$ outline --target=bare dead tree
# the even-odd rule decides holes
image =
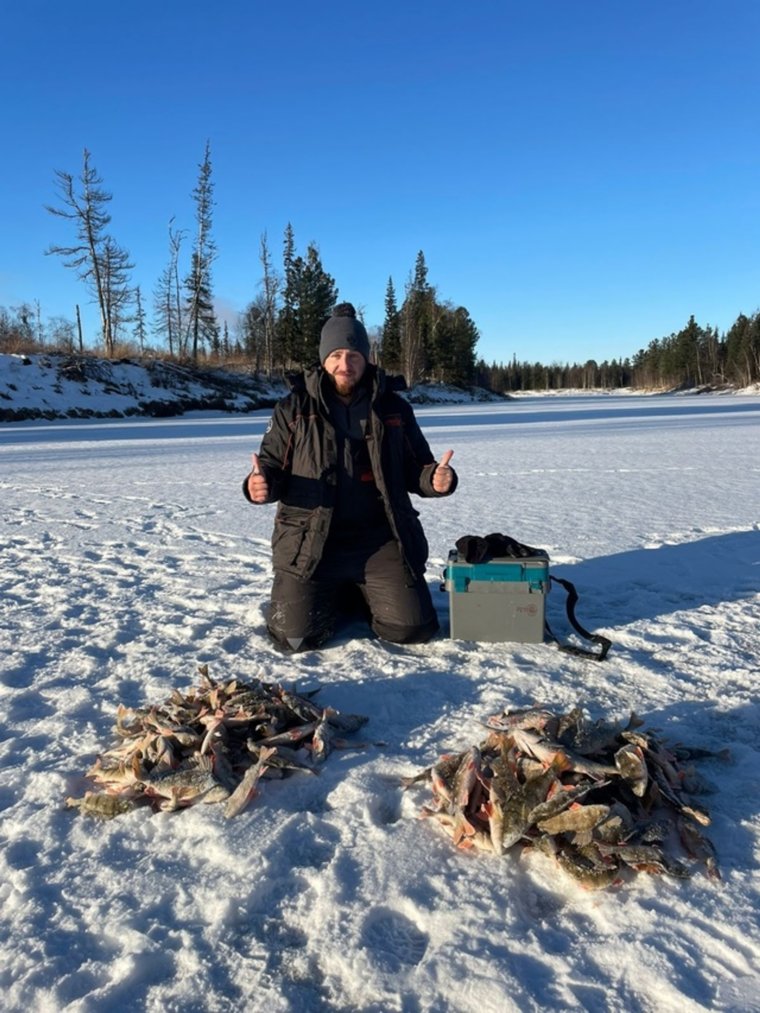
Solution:
[[[103,345],[106,354],[112,355],[114,346],[114,312],[121,309],[123,290],[131,266],[127,252],[120,248],[106,230],[111,220],[106,208],[113,196],[102,188],[102,179],[91,164],[89,151],[84,149],[82,171],[77,180],[72,174],[56,169],[56,184],[62,203],[61,207],[46,206],[49,212],[75,224],[76,242],[69,246],[52,245],[45,253],[63,256],[65,266],[76,270],[80,280],[84,281],[94,296],[100,312]]]
[[[170,356],[186,357],[185,331],[183,325],[181,284],[179,274],[179,259],[182,242],[185,234],[184,230],[173,230],[174,216],[169,220],[169,262],[160,277],[154,292],[154,330],[165,337]]]

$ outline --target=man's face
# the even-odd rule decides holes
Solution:
[[[335,385],[338,394],[344,396],[351,395],[361,379],[366,369],[366,361],[361,353],[347,349],[336,349],[327,356],[323,364],[325,370],[331,377]]]

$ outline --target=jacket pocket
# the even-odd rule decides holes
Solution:
[[[293,570],[298,568],[297,563],[300,556],[309,531],[309,513],[291,510],[282,510],[275,523],[272,539],[272,549],[273,565],[275,569]]]

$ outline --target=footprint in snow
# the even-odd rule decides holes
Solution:
[[[376,908],[367,916],[362,933],[361,941],[371,961],[382,970],[388,972],[398,972],[406,966],[413,966],[419,963],[423,958],[429,942],[429,936],[420,930],[412,921],[400,913],[384,908]]]
[[[719,985],[716,996],[715,1010],[723,1010],[727,1013],[760,1013],[760,977],[752,976],[743,976],[731,981],[725,981]]]

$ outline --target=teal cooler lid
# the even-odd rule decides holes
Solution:
[[[546,553],[522,558],[506,557],[495,558],[481,563],[473,563],[459,562],[457,551],[451,551],[446,569],[445,576],[448,587],[456,592],[465,592],[470,581],[514,582],[527,583],[531,591],[545,591],[548,583],[548,557]]]

